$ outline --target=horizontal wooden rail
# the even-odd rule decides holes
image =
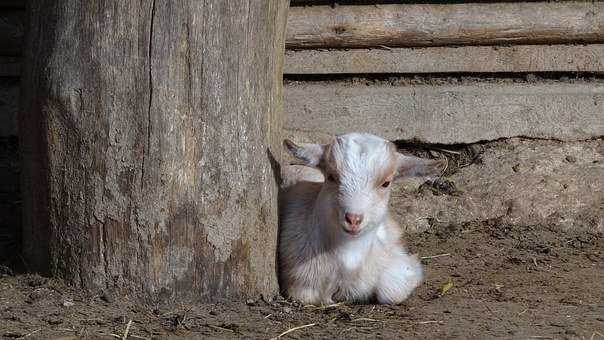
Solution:
[[[286,47],[290,49],[307,48],[363,48],[380,46],[399,47],[463,45],[540,44],[579,43],[604,43],[604,2],[533,2],[533,3],[443,4],[399,4],[364,6],[324,6],[292,7],[289,12],[286,40]]]
[[[592,44],[590,45],[546,45],[484,46],[443,47],[333,50],[290,50],[286,52],[284,74],[361,74],[384,73],[442,73],[455,72],[468,73],[527,72],[604,72],[604,44]]]
[[[397,85],[373,83],[370,87],[362,83],[331,82],[297,82],[287,83],[284,89],[285,117],[284,128],[287,135],[304,141],[323,140],[329,135],[362,130],[391,139],[415,139],[435,143],[472,143],[477,141],[520,136],[566,140],[580,140],[604,136],[604,82],[581,82],[571,83],[549,82],[541,83],[479,82],[439,85]]]

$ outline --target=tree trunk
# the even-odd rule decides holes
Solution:
[[[277,187],[272,167],[280,152],[283,47],[288,1],[227,1],[219,0],[157,1],[153,0],[131,1],[110,0],[98,1],[58,0],[30,2],[29,35],[25,57],[20,123],[23,170],[24,256],[31,270],[62,277],[75,286],[93,290],[108,290],[161,301],[270,294],[277,291],[275,259],[277,226]]]

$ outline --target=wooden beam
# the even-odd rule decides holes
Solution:
[[[467,3],[469,2],[478,3],[507,2],[521,2],[524,0],[446,0],[290,0],[290,6],[310,6],[327,5],[331,6],[344,5],[372,5],[395,4],[407,4],[430,3],[452,4]],[[582,1],[580,0],[557,0],[560,1]],[[527,0],[531,2],[536,0]],[[593,1],[591,0],[582,0],[585,1]]]
[[[399,4],[364,6],[326,6],[292,7],[289,14],[286,41],[286,47],[290,49],[307,48],[352,48],[375,47],[382,45],[394,47],[465,45],[534,44],[581,43],[604,43],[604,2],[561,2],[557,3],[537,2],[538,3],[438,4]]]
[[[604,136],[604,82],[582,83],[546,83],[476,82],[459,85],[392,85],[388,83],[367,85],[363,83],[343,82],[289,82],[285,88],[285,134],[306,141],[325,141],[327,136],[353,131],[365,131],[391,139],[414,139],[434,143],[465,143],[519,136],[538,138],[549,138],[570,141]]]
[[[334,50],[290,50],[286,52],[284,74],[360,74],[383,73],[438,73],[461,72],[467,73],[516,72],[604,72],[604,44],[594,44],[590,45],[528,45],[495,47],[487,46],[407,48]]]

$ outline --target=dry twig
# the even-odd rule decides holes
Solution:
[[[315,310],[324,310],[332,308],[335,308],[346,304],[345,300],[344,302],[340,302],[328,305],[317,306],[313,305],[305,305],[304,308],[307,308],[314,311]]]
[[[445,254],[441,254],[430,256],[426,256],[419,258],[423,260],[424,259],[430,259],[437,258],[441,257],[450,256],[450,253],[443,253]]]
[[[283,332],[277,336],[271,339],[272,340],[274,340],[280,338],[285,335],[297,330],[303,329],[309,327],[315,326],[317,324],[313,323],[311,324],[309,324],[295,327],[287,330]]]
[[[38,330],[35,330],[17,339],[25,339],[30,336],[42,330],[40,329],[36,329]]]
[[[438,148],[434,148],[434,150],[443,152],[451,154],[460,155],[461,155],[461,152],[445,149],[439,148]]]
[[[380,322],[380,320],[373,319],[369,318],[358,318],[356,319],[351,320],[351,322],[368,321],[366,322]]]
[[[430,321],[425,321],[417,322],[417,324],[429,324],[436,323],[441,324],[445,323],[443,321],[433,320],[428,320]]]
[[[594,340],[594,336],[597,335],[603,338],[604,340],[604,334],[601,333],[597,331],[593,332],[593,333],[590,338],[590,340]]]
[[[131,321],[130,319],[126,327],[124,334],[122,338],[122,340],[126,340],[128,338],[128,334],[132,323],[132,319]]]
[[[212,325],[208,325],[210,324],[206,325],[211,328],[212,328],[225,331],[234,332],[234,330],[218,326]]]

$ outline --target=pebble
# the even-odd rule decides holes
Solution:
[[[108,303],[114,303],[116,299],[115,300],[115,296],[112,293],[108,292],[104,292],[101,296],[100,298],[104,301]]]

